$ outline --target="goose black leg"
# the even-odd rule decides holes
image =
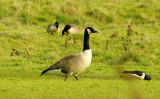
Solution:
[[[77,75],[74,75],[77,80],[79,80]]]
[[[66,76],[64,80],[65,82],[68,77],[68,74],[66,74]]]

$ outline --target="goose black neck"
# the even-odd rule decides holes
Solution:
[[[56,27],[58,30],[59,25],[57,23]]]
[[[89,35],[87,29],[85,29],[84,38],[83,51],[90,49],[89,44]]]
[[[60,24],[55,24],[55,26],[58,30],[59,25]]]

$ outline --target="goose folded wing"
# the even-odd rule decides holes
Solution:
[[[59,69],[69,65],[70,64],[74,63],[77,59],[77,62],[80,57],[80,54],[78,53],[74,54],[72,54],[64,57],[58,61],[54,64],[53,63],[54,67],[54,68]]]

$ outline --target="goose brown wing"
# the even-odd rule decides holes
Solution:
[[[49,24],[46,29],[48,33],[50,31],[49,28],[53,25],[55,24]]]
[[[76,54],[72,54],[64,57],[51,66],[49,68],[50,70],[54,69],[58,69],[62,68],[66,66],[72,61],[73,61],[79,57],[80,56],[77,52]]]
[[[78,31],[78,26],[74,24],[70,24],[70,26]]]
[[[53,25],[54,27],[54,24],[50,24],[47,26],[47,30],[48,29]]]

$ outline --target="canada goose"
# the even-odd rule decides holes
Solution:
[[[69,24],[65,26],[62,32],[62,36],[65,35],[73,34],[78,32],[78,28],[77,25],[73,24]]]
[[[66,76],[64,80],[65,81],[67,79],[68,75],[74,75],[77,80],[78,80],[78,78],[77,74],[87,68],[91,63],[92,53],[89,46],[89,34],[92,33],[97,33],[97,31],[96,31],[91,27],[87,27],[85,30],[84,36],[83,51],[79,53],[72,54],[64,57],[52,65],[41,73],[41,75],[42,75],[48,71],[57,69],[61,69],[61,72],[66,74]]]
[[[151,77],[147,75],[143,72],[141,71],[136,70],[134,71],[125,71],[122,73],[128,74],[143,80],[151,80]]]
[[[64,35],[68,36],[69,34],[75,34],[78,32],[78,26],[74,24],[67,24],[64,28],[62,32],[62,37]],[[67,48],[69,47],[66,47],[66,43],[68,46],[68,37],[65,42],[65,47]],[[76,43],[76,38],[73,38],[73,41],[75,45]],[[72,39],[72,35],[71,36]]]
[[[53,32],[60,32],[59,24],[60,23],[56,21],[55,24],[49,24],[47,28],[47,33],[52,33],[53,35]]]

